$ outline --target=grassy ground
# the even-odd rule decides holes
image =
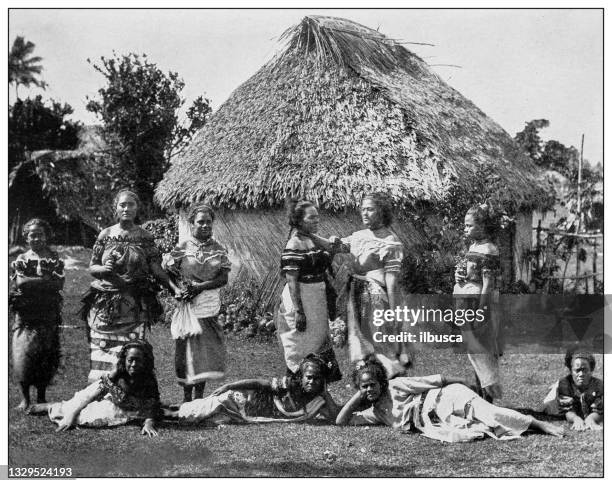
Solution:
[[[569,432],[564,439],[529,433],[519,440],[506,442],[489,439],[463,444],[444,444],[413,434],[400,434],[386,427],[337,427],[315,424],[228,425],[213,428],[181,427],[174,423],[160,424],[160,436],[152,439],[140,436],[138,425],[102,430],[80,429],[58,434],[47,417],[31,417],[15,411],[19,396],[16,384],[11,379],[9,393],[9,466],[72,466],[74,476],[394,476],[601,476],[603,472],[603,432]],[[502,404],[523,408],[537,408],[551,383],[565,373],[562,355],[514,354],[508,352],[501,361],[505,394]],[[284,367],[276,341],[246,340],[231,336],[228,340],[229,360],[228,381],[246,377],[282,375]],[[88,357],[85,329],[68,327],[62,333],[63,365],[47,395],[50,401],[66,399],[86,384]],[[175,403],[180,400],[181,390],[175,383],[173,372],[173,345],[168,328],[158,327],[153,330],[151,339],[156,355],[156,365],[163,402]],[[85,290],[90,279],[84,270],[88,255],[86,251],[66,250],[63,254],[69,258],[65,291],[64,325],[81,326],[76,316],[80,294]],[[463,376],[470,376],[470,366],[465,357],[445,350],[419,354],[414,374],[439,372]],[[346,379],[331,386],[331,392],[338,402],[346,400],[352,392]],[[334,462],[326,462],[324,453],[327,449],[338,455]],[[342,350],[339,354],[346,376],[346,354]],[[209,383],[209,390],[221,383]]]

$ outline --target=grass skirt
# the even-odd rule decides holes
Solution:
[[[225,377],[226,350],[223,329],[218,323],[216,316],[197,319],[203,332],[198,335],[176,340],[175,357],[175,365],[176,373],[179,384],[189,386],[212,380],[219,380]]]

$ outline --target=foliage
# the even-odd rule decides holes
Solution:
[[[43,68],[40,64],[42,58],[38,56],[32,56],[35,46],[34,42],[26,41],[22,36],[17,36],[14,41],[8,56],[8,78],[9,84],[14,84],[18,100],[18,86],[22,85],[26,87],[33,85],[43,89],[48,85],[39,78]]]
[[[220,293],[221,302],[220,319],[226,332],[242,334],[248,337],[252,337],[256,335],[271,335],[275,329],[272,314],[264,311],[257,300],[254,290],[259,288],[255,279],[251,277],[246,276],[223,287]],[[178,215],[173,215],[166,218],[147,221],[141,226],[153,235],[156,245],[162,254],[170,252],[178,242]],[[164,311],[162,322],[169,326],[176,306],[176,302],[169,292],[164,290],[160,295]]]
[[[404,290],[408,293],[421,294],[452,293],[454,282],[454,275],[455,257],[464,245],[462,233],[463,218],[466,212],[459,209],[441,218],[428,217],[425,213],[415,213],[413,217],[413,224],[425,236],[423,245],[412,249],[405,257],[403,261],[399,279]]]
[[[144,214],[151,215],[155,213],[153,206],[153,191],[156,183],[160,181],[169,164],[169,157],[184,146],[196,130],[205,123],[211,110],[209,100],[199,97],[187,111],[187,123],[179,121],[179,112],[185,101],[180,95],[185,83],[176,72],[165,73],[145,55],[130,54],[120,55],[114,54],[112,58],[102,57],[100,65],[88,60],[95,70],[104,76],[107,86],[98,90],[98,99],[89,99],[87,109],[97,115],[104,123],[105,136],[115,151],[117,163],[116,172],[139,193],[143,204]]]
[[[9,108],[8,131],[8,148],[9,170],[24,159],[27,152],[39,150],[68,150],[75,149],[78,144],[78,133],[81,128],[81,124],[67,119],[74,111],[70,105],[52,101],[45,103],[40,95],[32,99],[28,98],[24,100],[19,99]]]
[[[601,165],[592,166],[585,160],[582,166],[581,185],[578,187],[580,153],[574,146],[567,147],[554,139],[543,143],[539,136],[539,130],[549,125],[548,120],[534,120],[527,123],[525,129],[516,135],[515,139],[532,159],[540,166],[549,171],[549,179],[555,191],[557,205],[566,208],[569,214],[558,219],[551,228],[551,232],[543,236],[534,250],[527,252],[523,255],[523,261],[530,265],[532,272],[532,287],[537,291],[544,290],[548,293],[562,293],[566,290],[565,279],[571,259],[583,261],[587,259],[585,245],[592,243],[571,235],[589,229],[601,229],[603,225],[603,213],[598,211],[603,197],[603,169]],[[576,280],[573,290],[577,290],[578,284]],[[595,280],[595,287],[599,286]]]
[[[582,169],[581,208],[578,207],[578,177],[580,152],[573,146],[567,147],[554,139],[543,143],[539,135],[539,130],[549,125],[548,120],[533,120],[527,123],[524,130],[516,134],[515,140],[537,165],[545,169],[560,174],[566,181],[555,181],[558,202],[563,205],[567,205],[570,212],[576,215],[581,213],[589,219],[594,200],[602,197],[603,168],[600,163],[593,167],[585,159]]]
[[[148,221],[142,224],[142,227],[151,233],[155,239],[155,243],[161,253],[167,253],[171,251],[178,242],[178,215],[172,215],[164,218]]]
[[[532,160],[537,163],[540,161],[542,149],[542,140],[539,135],[540,130],[549,126],[550,122],[545,119],[537,119],[525,123],[525,127],[522,131],[517,133],[514,139],[517,143]]]

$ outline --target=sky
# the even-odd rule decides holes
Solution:
[[[35,54],[43,58],[43,79],[50,85],[42,96],[69,103],[75,110],[73,117],[88,124],[96,123],[96,119],[85,108],[87,97],[94,97],[105,81],[87,61],[118,53],[146,53],[149,59],[163,69],[179,72],[186,85],[183,94],[188,104],[200,94],[210,98],[214,110],[218,108],[236,88],[256,72],[279,48],[278,38],[284,30],[300,21],[305,15],[316,14],[344,17],[378,30],[386,36],[406,42],[427,43],[434,46],[404,45],[423,58],[441,78],[468,98],[513,136],[531,119],[547,118],[551,125],[541,132],[544,139],[554,139],[579,148],[581,135],[585,134],[584,157],[594,163],[603,159],[603,21],[601,10],[564,9],[502,10],[360,9],[328,10],[313,9],[221,10],[74,10],[12,9],[9,13],[9,42],[19,35],[36,44]],[[20,96],[29,94],[23,87]]]

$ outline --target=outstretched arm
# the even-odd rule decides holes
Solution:
[[[223,385],[213,391],[212,395],[219,395],[231,389],[236,390],[260,390],[271,389],[272,386],[270,381],[265,379],[245,379]]]
[[[331,395],[326,389],[321,396],[325,399],[325,404],[319,412],[328,420],[332,422],[336,422],[336,418],[341,408],[336,404]]]
[[[336,418],[336,425],[347,425],[352,417],[354,413],[363,401],[364,395],[361,391],[357,391],[341,409],[338,414]]]
[[[342,242],[338,236],[332,236],[328,239],[322,237],[311,232],[308,236],[313,242],[317,246],[333,253],[346,253],[350,252],[350,247]]]

